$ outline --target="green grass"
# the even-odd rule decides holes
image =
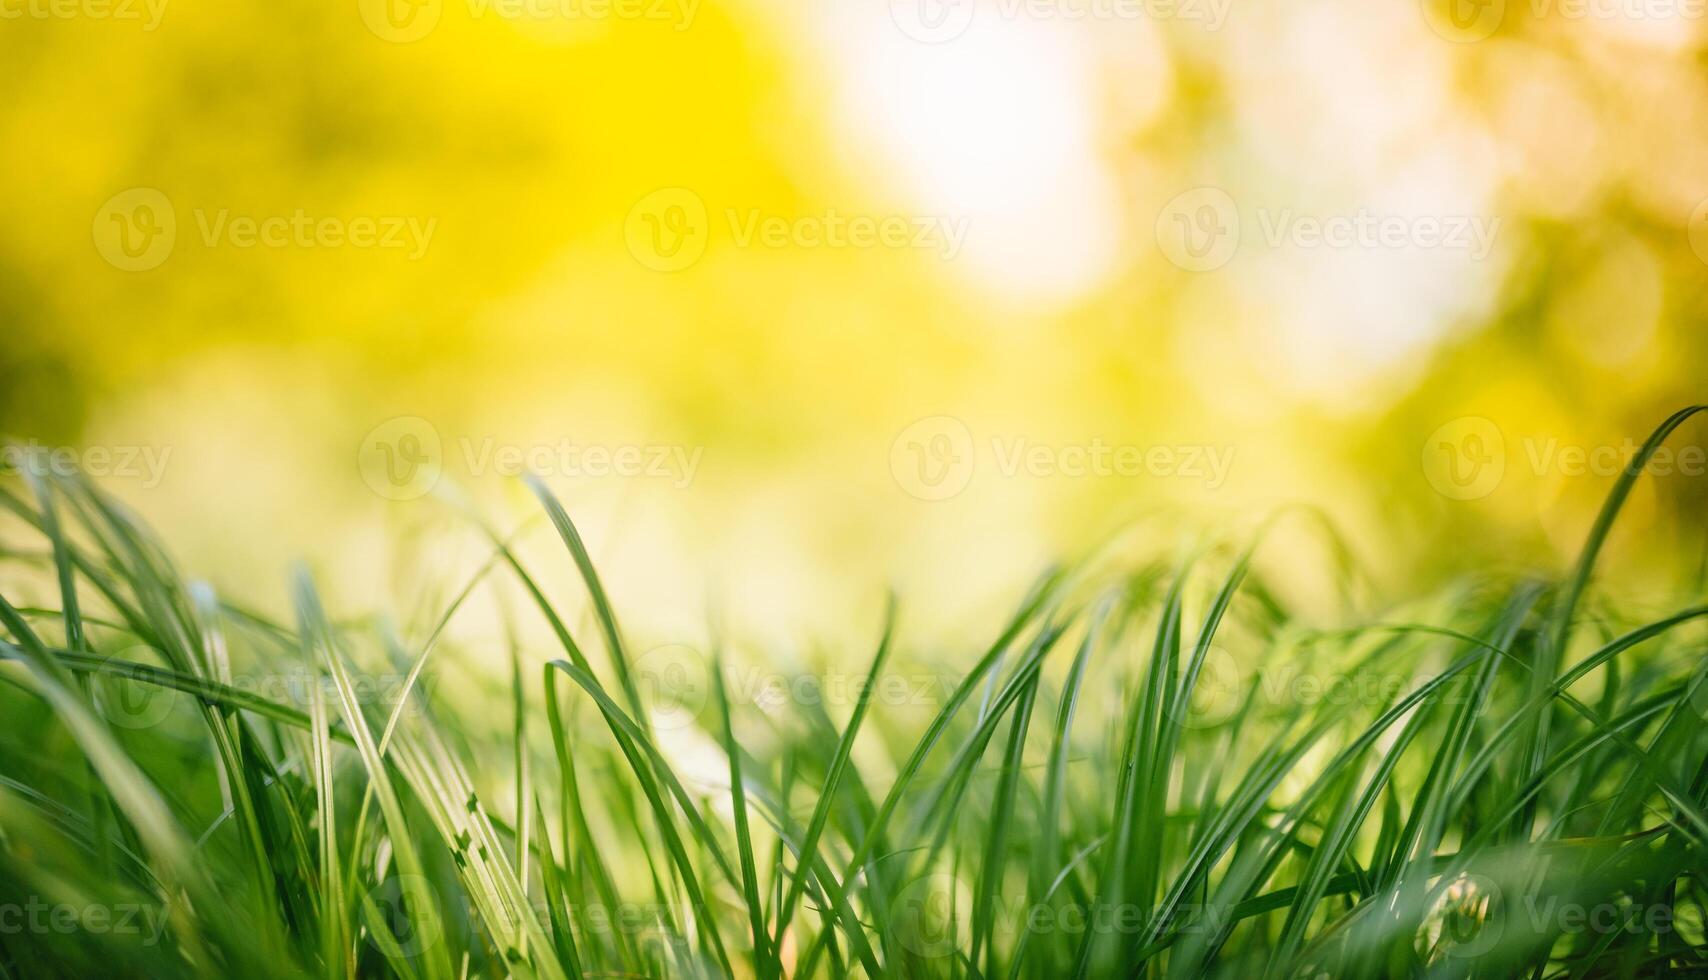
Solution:
[[[1592,586],[1599,553],[1648,455],[1695,410],[1669,418],[1614,487],[1573,568],[1559,581],[1469,577],[1436,594],[1346,612],[1332,625],[1290,607],[1258,570],[1263,540],[1205,543],[1182,555],[1135,557],[1119,543],[1039,578],[1010,617],[953,651],[919,650],[906,633],[905,599],[824,660],[872,684],[777,678],[783,699],[758,697],[744,665],[768,662],[713,635],[704,658],[676,661],[633,649],[571,517],[541,484],[531,484],[586,594],[554,597],[504,539],[417,635],[329,617],[308,574],[293,577],[291,622],[272,622],[184,581],[146,528],[82,480],[45,479],[3,489],[5,596],[0,601],[0,979],[46,976],[755,977],[1463,976],[1556,978],[1708,974],[1703,870],[1708,869],[1708,610],[1702,595],[1640,598],[1650,615],[1633,615]],[[511,637],[499,650],[474,650],[446,639],[458,611],[492,600]],[[427,683],[443,669],[480,681],[451,692]],[[521,638],[532,617],[556,646],[539,650]],[[292,696],[255,686],[255,678],[295,678]]]

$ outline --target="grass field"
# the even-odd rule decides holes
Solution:
[[[1597,584],[1597,556],[1647,458],[1695,409],[1660,426],[1611,491],[1574,567],[1556,580],[1469,575],[1431,595],[1367,601],[1349,564],[1341,622],[1327,626],[1292,609],[1252,561],[1264,539],[1204,541],[1169,555],[1135,555],[1121,542],[1040,577],[1006,621],[985,624],[954,651],[918,650],[895,612],[830,653],[842,671],[755,673],[765,654],[735,649],[633,651],[570,516],[541,484],[532,485],[586,595],[551,596],[498,534],[484,567],[432,570],[455,584],[426,627],[394,631],[384,619],[332,620],[307,573],[294,577],[294,622],[272,622],[184,579],[138,520],[80,480],[32,479],[7,488],[0,654],[0,976],[803,977],[1416,976],[1561,977],[1708,975],[1703,871],[1708,868],[1708,609],[1700,580],[1671,595],[1614,601]],[[441,639],[458,611],[501,591],[548,625],[555,649],[510,644],[507,672],[481,691],[447,691],[424,682],[471,652]]]

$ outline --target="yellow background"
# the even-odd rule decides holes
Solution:
[[[1533,461],[1549,448],[1616,446],[1704,395],[1708,266],[1708,101],[1701,16],[1648,17],[1637,0],[1580,17],[1567,5],[1489,2],[1456,21],[1444,5],[1354,0],[1166,5],[717,1],[604,5],[595,0],[241,3],[165,0],[157,24],[139,2],[0,0],[0,55],[9,87],[0,119],[0,430],[18,441],[170,451],[158,486],[120,475],[101,481],[159,526],[189,570],[275,609],[288,560],[307,558],[341,605],[366,609],[418,581],[457,582],[480,556],[452,502],[460,493],[506,528],[536,511],[517,481],[467,466],[480,446],[662,446],[701,454],[692,482],[544,473],[586,531],[621,603],[662,637],[697,627],[710,603],[779,636],[872,615],[877,590],[895,584],[920,617],[955,621],[1158,505],[1163,543],[1202,527],[1240,530],[1288,501],[1321,504],[1384,581],[1568,562],[1612,477]],[[1226,479],[1005,472],[996,446],[1089,446],[1223,448],[1234,454]],[[1619,533],[1643,544],[1642,574],[1696,568],[1703,552],[1703,477],[1673,476],[1642,485]],[[1491,248],[1308,244],[1274,226],[1366,214],[1405,222],[1475,219],[1494,231]],[[399,416],[424,420],[439,441],[435,494],[397,501],[369,487],[373,431]],[[1429,457],[1487,423],[1502,439],[1500,479],[1469,497],[1441,489]],[[823,241],[830,218],[965,224],[962,248]],[[1194,270],[1171,235],[1226,198],[1240,226],[1213,267]],[[170,248],[128,258],[115,237],[140,202],[163,200],[175,226]],[[213,221],[328,218],[337,235],[246,246]],[[971,469],[958,493],[928,501],[908,466],[945,445]],[[341,242],[361,219],[432,226],[421,251]],[[648,247],[658,227],[699,236],[666,256]],[[789,228],[780,239],[740,232],[755,221]],[[919,39],[935,12],[954,36]],[[1675,439],[1700,448],[1708,431],[1694,423]]]

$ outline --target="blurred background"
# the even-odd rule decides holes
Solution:
[[[0,423],[12,466],[30,449],[85,469],[159,528],[187,570],[264,609],[283,612],[287,563],[306,559],[345,611],[459,586],[485,553],[467,513],[512,529],[539,511],[516,474],[538,472],[581,525],[629,622],[658,642],[699,628],[713,605],[746,629],[788,638],[875,618],[878,594],[893,584],[915,618],[952,624],[1014,596],[1046,562],[1080,553],[1135,517],[1166,542],[1196,528],[1241,532],[1289,502],[1322,506],[1381,583],[1411,587],[1474,569],[1563,568],[1633,447],[1673,409],[1708,398],[1708,16],[1687,0],[977,0],[317,0],[269,5],[190,0],[0,0],[0,56],[11,84],[0,119]],[[1633,497],[1612,555],[1634,579],[1701,574],[1707,428],[1692,422]],[[571,573],[547,526],[528,534],[553,582]],[[1283,538],[1271,560],[1307,564],[1306,545]]]

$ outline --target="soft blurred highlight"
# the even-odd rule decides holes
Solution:
[[[2,115],[0,432],[24,444],[166,451],[157,482],[105,459],[106,485],[159,527],[189,569],[264,605],[276,604],[287,562],[306,557],[343,603],[383,603],[406,576],[453,588],[484,552],[466,512],[509,530],[536,513],[514,472],[540,470],[586,531],[618,601],[664,640],[703,624],[709,606],[782,641],[872,616],[879,589],[894,584],[919,619],[949,622],[1013,597],[1045,562],[1082,552],[1128,520],[1163,509],[1154,534],[1247,527],[1292,501],[1321,505],[1380,579],[1444,576],[1481,562],[1558,567],[1569,561],[1609,484],[1608,455],[1708,389],[1708,101],[1702,14],[1688,4],[1175,0],[783,3],[777,0],[333,0],[261,7],[194,0],[116,1],[1,0],[0,52],[14,84]],[[1682,447],[1671,471],[1641,484],[1618,535],[1645,545],[1637,575],[1688,574],[1702,563],[1704,478]],[[1692,423],[1675,442],[1701,451],[1708,428]]]

